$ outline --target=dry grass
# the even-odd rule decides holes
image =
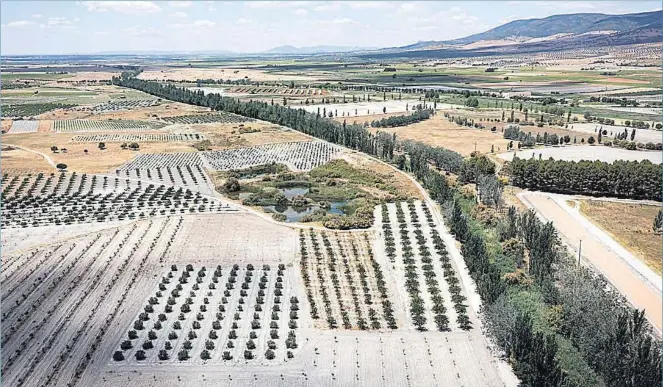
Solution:
[[[53,168],[39,155],[23,150],[4,146],[0,152],[0,163],[2,166],[2,172],[12,174],[20,174],[40,172],[53,172]]]
[[[121,72],[78,72],[72,77],[67,78],[66,80],[69,81],[79,82],[83,81],[106,80],[110,80],[114,76],[119,76]]]
[[[108,144],[106,150],[100,150],[96,144],[76,144],[68,143],[73,134],[59,133],[32,133],[24,135],[15,135],[2,139],[6,142],[46,154],[53,159],[55,163],[63,163],[68,166],[68,170],[83,173],[104,173],[116,168],[133,158],[138,152],[120,149],[120,144]],[[140,145],[140,153],[159,153],[196,151],[189,144],[179,143],[145,143]],[[52,145],[68,149],[67,153],[53,153],[50,149]],[[84,154],[84,149],[88,149],[88,154]]]
[[[143,108],[113,112],[101,113],[95,113],[87,111],[64,110],[60,109],[44,113],[36,117],[38,119],[54,120],[71,119],[86,119],[88,118],[100,120],[106,120],[110,119],[117,120],[141,120],[154,119],[160,117],[168,117],[185,115],[189,115],[195,113],[209,113],[210,109],[179,103],[172,102],[167,102],[159,105]]]
[[[5,119],[1,120],[1,130],[8,131],[11,127],[13,123],[13,120],[3,120]]]
[[[494,146],[495,152],[506,151],[507,145],[509,141],[503,138],[500,133],[492,133],[488,130],[473,129],[461,126],[450,122],[439,113],[428,120],[411,125],[394,128],[379,128],[380,131],[391,133],[395,133],[401,139],[408,139],[421,142],[429,145],[443,147],[457,152],[464,156],[469,156],[475,149],[476,142],[476,150],[482,153],[489,153],[491,150],[491,146]],[[372,128],[372,133],[379,130],[376,128]]]
[[[272,124],[258,121],[259,122],[248,122],[244,123],[242,128],[237,124],[218,123],[168,126],[168,130],[176,130],[180,128],[206,134],[212,144],[212,149],[216,150],[220,150],[239,147],[246,147],[274,143],[302,141],[309,141],[312,139],[294,130],[281,128]],[[248,131],[255,130],[259,130],[251,133],[241,133],[242,130]]]
[[[369,170],[381,176],[384,180],[398,189],[398,191],[410,198],[421,200],[423,199],[415,184],[404,175],[395,171],[387,166],[374,160],[367,158],[361,154],[353,152],[351,153],[344,153],[343,158],[352,165],[361,169]]]
[[[580,209],[582,214],[600,227],[610,235],[619,243],[639,258],[653,270],[660,275],[662,270],[661,256],[663,248],[661,236],[653,233],[652,228],[653,219],[661,208],[660,206],[622,203],[590,200],[580,200]]]

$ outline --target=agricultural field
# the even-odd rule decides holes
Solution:
[[[575,161],[585,160],[592,161],[596,160],[611,163],[617,160],[622,160],[637,161],[648,160],[655,164],[661,164],[663,158],[660,151],[632,151],[620,148],[609,147],[600,145],[594,146],[576,146],[554,147],[548,147],[540,149],[522,150],[515,152],[511,152],[499,154],[498,157],[507,161],[511,161],[515,155],[522,159],[528,159],[534,157],[545,159],[552,158],[556,160]]]
[[[158,167],[151,169],[127,169],[115,171],[117,175],[123,178],[128,178],[138,180],[149,181],[169,186],[184,187],[203,194],[213,196],[214,190],[211,181],[199,163],[195,165],[188,165],[162,168]]]
[[[308,141],[306,142],[280,143],[233,149],[221,151],[209,151],[197,153],[159,154],[139,154],[130,162],[122,166],[119,170],[132,169],[147,169],[183,166],[205,165],[210,170],[228,170],[246,168],[271,163],[282,163],[288,165],[293,171],[309,170],[317,166],[324,164],[340,155],[341,148],[322,141]]]
[[[462,287],[455,268],[429,209],[424,202],[417,201],[385,204],[375,210],[376,224],[381,225],[386,256],[397,274],[396,282],[401,294],[407,294],[406,308],[408,312],[407,327],[421,331],[431,330],[446,332],[472,329],[473,325],[468,313],[468,306],[466,302],[466,291]]]
[[[229,113],[216,113],[214,114],[192,115],[165,117],[162,120],[172,124],[197,124],[220,123],[230,124],[254,121],[248,118]]]
[[[84,111],[94,113],[104,113],[143,108],[154,106],[160,103],[156,100],[116,100],[92,106],[82,106],[71,109],[73,110],[80,111]]]
[[[27,103],[10,103],[3,99],[2,107],[3,117],[33,117],[51,111],[59,109],[67,109],[76,105],[53,102]]]
[[[290,105],[291,108],[298,109],[303,109],[308,112],[317,113],[319,109],[321,116],[325,111],[327,116],[332,112],[335,117],[346,117],[350,118],[364,116],[379,115],[385,113],[403,113],[407,111],[414,110],[415,106],[421,102],[414,100],[390,100],[386,101],[378,100],[373,102],[352,102],[332,104],[308,105]]]
[[[204,134],[196,133],[181,133],[177,134],[173,133],[174,134],[103,134],[77,135],[71,138],[71,142],[78,143],[90,142],[94,143],[103,142],[140,142],[195,142],[205,140],[207,139]]]
[[[234,211],[238,210],[228,205],[181,188],[153,184],[145,185],[140,181],[98,175],[55,173],[48,174],[40,173],[35,175],[21,176],[2,175],[2,228],[27,227],[80,223],[100,222],[129,219],[141,219],[152,216],[183,213]]]
[[[237,264],[230,267],[216,265],[216,269],[189,265],[179,267],[174,263],[163,275],[149,298],[145,300],[143,309],[128,328],[126,335],[113,354],[113,361],[120,363],[139,364],[191,363],[198,364],[230,363],[245,364],[278,364],[295,357],[298,341],[299,300],[291,289],[284,263],[272,268],[268,263],[258,268],[251,263],[242,268]]]
[[[8,134],[31,133],[37,132],[39,125],[39,121],[32,121],[34,120],[26,121],[21,120],[17,121],[13,121],[11,127],[7,133]]]
[[[292,171],[306,171],[322,165],[339,156],[342,152],[340,147],[321,141],[300,142],[271,144],[259,146],[221,151],[204,152],[203,156],[212,170],[229,170],[243,168],[271,163],[285,163]]]
[[[115,121],[83,120],[58,120],[53,122],[53,130],[56,132],[68,133],[73,132],[104,132],[108,131],[115,132],[140,132],[149,131],[159,126],[153,123],[134,121]]]
[[[387,288],[387,284],[381,268],[373,256],[368,233],[339,233],[317,232],[312,229],[305,231],[300,229],[301,274],[305,285],[310,306],[311,317],[319,327],[329,329],[342,329],[378,330],[382,328],[397,329],[398,324],[394,314],[394,307]]]

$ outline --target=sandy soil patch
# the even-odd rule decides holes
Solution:
[[[230,68],[183,68],[181,69],[174,69],[152,70],[145,71],[138,75],[138,79],[153,79],[169,81],[195,81],[199,79],[211,79],[238,80],[247,78],[253,81],[280,81],[303,80],[314,80],[315,78],[304,75],[286,75],[269,73],[262,70]]]
[[[140,144],[140,151],[122,150],[119,144],[107,144],[107,149],[102,151],[94,144],[74,144],[69,142],[73,135],[64,133],[35,133],[28,135],[17,135],[5,138],[4,141],[46,154],[57,163],[65,163],[68,167],[68,171],[91,173],[104,173],[115,169],[140,153],[192,152],[196,150],[185,143],[146,143]],[[67,153],[54,153],[50,150],[51,146],[68,149]],[[84,149],[88,149],[88,155],[85,154]],[[52,167],[47,169],[52,172]]]
[[[493,145],[495,152],[506,151],[509,140],[503,139],[501,133],[497,132],[493,133],[488,130],[473,129],[454,124],[450,122],[439,113],[428,120],[411,125],[394,128],[379,128],[380,131],[390,133],[395,133],[399,139],[408,139],[425,143],[430,145],[443,147],[457,152],[464,156],[468,156],[475,150],[482,153],[489,153]],[[371,128],[371,132],[377,132],[378,128]]]
[[[38,132],[50,132],[52,129],[52,124],[53,124],[51,120],[40,120],[39,123]]]
[[[660,206],[589,200],[580,200],[580,209],[582,214],[605,231],[614,239],[634,254],[655,272],[661,275],[661,256],[663,249],[663,243],[660,235],[653,233],[652,228],[653,219],[661,208]]]
[[[53,169],[43,158],[36,154],[24,150],[18,149],[9,150],[11,147],[3,147],[0,153],[0,163],[3,173],[20,173],[53,172]]]
[[[392,113],[404,113],[410,110],[415,106],[423,102],[411,100],[391,100],[387,101],[354,102],[331,104],[301,105],[292,105],[291,107],[296,109],[300,108],[312,113],[317,113],[319,108],[320,114],[334,112],[337,117],[342,118],[344,114],[347,119],[362,116],[375,116],[382,115],[385,107],[387,114]],[[368,119],[368,117],[362,117],[362,119]]]
[[[1,130],[7,131],[11,128],[13,121],[14,120],[3,120],[5,119],[1,120]]]

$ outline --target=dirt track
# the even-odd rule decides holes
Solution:
[[[520,197],[546,219],[553,222],[564,242],[577,251],[580,238],[582,242],[582,257],[605,276],[611,283],[620,292],[638,309],[645,309],[646,315],[650,322],[658,332],[661,332],[662,324],[662,300],[661,293],[651,286],[638,274],[614,251],[609,248],[568,213],[547,194],[525,193]]]

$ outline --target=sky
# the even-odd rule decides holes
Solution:
[[[0,2],[0,55],[93,53],[107,51],[193,51],[208,50],[247,53],[261,52],[280,45],[307,46],[325,45],[363,47],[389,47],[407,45],[418,41],[455,39],[482,32],[513,20],[544,17],[557,14],[594,12],[617,14],[653,11],[661,9],[661,1],[462,1],[415,2],[377,1],[256,1],[243,2],[183,1],[4,1]]]

